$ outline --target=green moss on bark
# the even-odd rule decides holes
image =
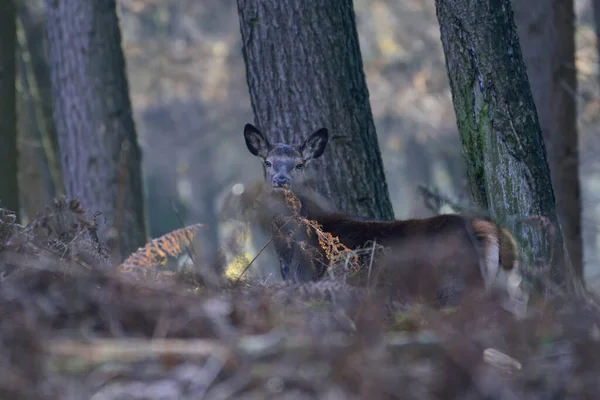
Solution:
[[[435,0],[455,111],[473,196],[480,207],[487,209],[495,219],[511,228],[522,248],[524,265],[530,268],[550,267],[556,282],[564,282],[564,265],[562,257],[562,237],[556,219],[556,205],[540,127],[521,52],[509,0],[493,0],[486,2],[475,0]],[[533,223],[521,223],[529,217],[546,217],[554,229],[555,242],[551,249],[546,239],[548,231]]]

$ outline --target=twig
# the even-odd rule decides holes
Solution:
[[[199,399],[204,399],[209,388],[217,379],[225,364],[219,359],[217,357],[211,356],[206,362],[203,368],[206,373],[203,384],[203,388],[199,389],[197,395]],[[196,386],[198,383],[196,381]]]
[[[237,278],[233,286],[237,286],[241,278],[249,268],[256,259],[266,248],[272,241],[273,240],[273,236],[270,237],[270,238],[249,263],[240,274]]]
[[[159,339],[148,340],[138,339],[94,339],[87,343],[74,341],[69,339],[49,340],[46,347],[47,351],[51,356],[68,357],[74,357],[87,362],[89,364],[100,364],[112,361],[134,362],[144,359],[168,356],[180,356],[205,358],[211,356],[216,357],[224,362],[232,357],[231,350],[218,341],[205,339],[199,340]]]
[[[374,240],[373,243],[371,255],[369,265],[367,276],[367,290],[370,290],[370,280],[373,262],[375,249],[376,247],[376,240]]]
[[[418,185],[418,189],[424,199],[425,205],[427,208],[436,213],[439,213],[439,210],[444,203],[449,205],[451,207],[457,212],[464,212],[467,208],[450,199],[449,197],[423,185]],[[435,206],[431,204],[431,201],[435,201],[437,203]]]
[[[316,345],[314,338],[303,334],[288,335],[282,331],[275,331],[262,335],[252,335],[241,337],[230,348],[221,341],[213,339],[94,339],[86,342],[69,339],[50,339],[45,344],[46,353],[51,356],[66,358],[75,358],[89,365],[97,365],[109,362],[136,362],[143,360],[167,357],[205,358],[214,357],[224,364],[237,359],[241,356],[247,356],[256,361],[265,358],[269,358],[282,351],[288,354],[295,352],[302,354]],[[419,347],[439,344],[437,337],[431,332],[423,331],[418,334],[390,333],[384,336],[384,345],[394,349]],[[353,345],[355,339],[339,333],[330,333],[321,337],[317,343],[328,348],[344,349]]]
[[[53,254],[63,261],[64,257],[56,251],[54,251],[54,250],[41,245],[32,240],[26,240],[30,243],[39,248],[49,252]],[[75,256],[72,256],[71,260],[74,261],[81,266],[89,270],[93,269],[92,268],[91,266],[79,259]]]

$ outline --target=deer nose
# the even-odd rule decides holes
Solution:
[[[287,177],[283,176],[276,176],[273,178],[273,182],[275,186],[281,187],[285,185],[289,185],[289,180]]]

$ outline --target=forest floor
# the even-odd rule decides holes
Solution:
[[[0,315],[0,399],[270,399],[453,399],[586,399],[600,396],[600,307],[593,297],[573,298],[557,293],[546,299],[532,299],[525,314],[518,318],[506,310],[499,296],[481,296],[477,290],[468,288],[457,307],[438,309],[416,302],[409,309],[374,291],[348,286],[336,278],[303,285],[246,281],[225,281],[218,287],[187,284],[183,282],[133,279],[127,274],[112,272],[92,236],[81,234],[86,223],[77,204],[58,201],[41,216],[24,227],[14,224],[14,216],[7,212],[0,213]]]

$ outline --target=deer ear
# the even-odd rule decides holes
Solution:
[[[328,130],[325,128],[321,128],[306,139],[302,145],[301,144],[300,150],[302,157],[306,160],[314,159],[320,157],[324,153],[326,146],[328,142]]]
[[[244,136],[246,145],[248,149],[253,155],[258,157],[265,158],[268,153],[271,149],[271,146],[266,138],[262,134],[258,129],[251,124],[246,124],[244,128]]]

